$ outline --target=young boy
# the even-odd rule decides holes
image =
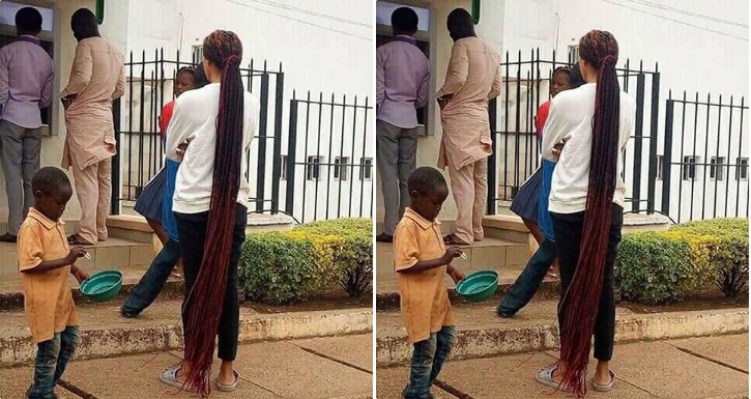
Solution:
[[[78,258],[85,256],[86,252],[80,247],[70,248],[60,219],[73,192],[70,181],[62,170],[52,167],[46,167],[39,170],[32,179],[31,185],[35,201],[20,229],[17,246],[19,261],[19,269],[22,274],[26,314],[33,341],[38,345],[33,382],[27,392],[27,398],[54,399],[54,388],[72,357],[79,340],[78,318],[68,281],[68,274],[72,273],[80,283],[88,278],[88,274],[74,264]]]
[[[462,253],[457,247],[446,248],[436,219],[448,194],[447,183],[439,171],[428,167],[422,167],[415,170],[408,179],[408,186],[411,202],[396,230],[394,244],[395,267],[400,289],[402,315],[410,342],[414,344],[409,383],[402,394],[405,399],[418,399],[431,398],[430,389],[449,354],[455,340],[454,320],[444,278],[447,272],[456,283],[465,277],[449,263]]]

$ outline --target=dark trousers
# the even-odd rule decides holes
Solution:
[[[80,333],[78,328],[74,326],[69,326],[61,332],[54,334],[53,339],[41,342],[37,344],[38,348],[35,363],[33,383],[27,391],[27,398],[32,399],[55,399],[54,390],[56,385],[73,356],[74,352],[80,341]]]
[[[542,282],[546,274],[556,257],[556,244],[550,240],[546,240],[541,243],[539,247],[527,264],[521,275],[517,279],[508,291],[497,308],[497,313],[506,317],[513,316],[530,301]]]
[[[127,317],[135,317],[151,304],[156,298],[168,279],[172,270],[180,257],[180,247],[178,242],[172,240],[168,240],[152,262],[149,268],[137,285],[132,290],[121,308],[121,313]]]
[[[244,206],[237,204],[236,208],[231,250],[226,289],[224,295],[223,306],[218,329],[218,358],[227,361],[235,360],[237,351],[239,328],[238,269],[241,246],[245,239],[245,230],[247,223],[247,211]],[[194,214],[185,214],[175,213],[175,217],[183,262],[186,300],[195,283],[201,267],[206,239],[208,219],[208,212]],[[184,304],[183,319],[183,327],[185,336],[191,332],[187,330],[187,315],[191,311],[191,300]]]
[[[430,389],[447,359],[456,340],[456,333],[454,327],[450,326],[444,326],[440,331],[431,334],[429,339],[414,343],[413,353],[411,362],[410,377],[409,385],[404,389],[403,396],[406,399],[430,399]]]
[[[613,274],[615,260],[617,252],[617,247],[621,239],[621,230],[623,222],[623,208],[613,204],[612,217],[609,232],[608,243],[602,290],[594,331],[595,342],[594,347],[594,357],[599,360],[608,361],[612,360],[615,328],[615,308]],[[583,230],[584,212],[570,214],[561,214],[551,213],[556,243],[557,253],[560,269],[562,302],[571,283],[579,258]],[[566,304],[564,300],[559,309],[559,326],[563,326],[563,315]],[[562,329],[561,336],[566,333]]]

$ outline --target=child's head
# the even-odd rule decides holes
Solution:
[[[441,173],[437,170],[430,167],[419,167],[410,176],[408,180],[408,189],[410,193],[411,201],[410,208],[426,219],[432,221],[436,219],[440,212],[443,203],[446,199],[448,195],[448,187],[446,181]]]
[[[570,78],[571,80],[571,88],[577,88],[586,83],[583,78],[581,72],[580,68],[578,63],[574,63],[574,64],[571,68]]]
[[[194,89],[196,85],[195,78],[195,72],[193,68],[189,67],[182,67],[177,71],[175,80],[174,91],[175,97],[179,97],[185,91]]]
[[[43,214],[48,218],[56,221],[61,217],[72,194],[72,187],[70,181],[65,173],[60,169],[53,167],[44,167],[37,172],[32,179],[32,189],[35,199],[34,208]]]
[[[572,88],[571,70],[566,67],[558,67],[553,71],[550,88],[550,93],[551,97],[555,97],[559,93],[564,90]]]
[[[195,88],[201,88],[208,84],[209,82],[206,76],[203,65],[204,64],[200,63],[196,66],[194,75],[195,83]]]

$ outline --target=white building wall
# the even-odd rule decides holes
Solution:
[[[147,60],[152,60],[156,49],[164,49],[165,58],[174,62],[179,48],[181,61],[190,61],[193,46],[202,42],[204,37],[215,29],[231,30],[238,34],[243,43],[245,67],[254,59],[254,69],[262,69],[265,59],[270,70],[278,71],[280,63],[285,74],[282,125],[282,154],[288,154],[289,101],[295,89],[297,98],[305,97],[310,90],[315,99],[322,91],[326,102],[334,92],[339,103],[346,94],[348,104],[354,103],[355,96],[359,105],[369,97],[369,104],[373,104],[374,77],[372,25],[373,6],[366,0],[343,2],[337,0],[305,1],[280,0],[276,2],[192,0],[130,0],[118,3],[107,17],[118,19],[119,27],[111,40],[124,43],[128,52],[134,52],[134,61],[140,61],[145,49]],[[315,205],[324,206],[326,190],[321,188],[334,168],[322,167],[317,201],[314,181],[308,182],[302,199],[304,171],[301,165],[297,172],[297,186],[300,192],[296,200],[296,216],[301,217],[303,204],[307,207],[305,217],[308,221]],[[353,114],[349,111],[345,116],[345,143],[350,153],[353,137],[355,142],[357,163],[362,155],[363,141],[366,137],[365,157],[374,158],[373,130],[363,125],[364,114],[358,114],[357,131],[352,133]],[[351,197],[348,184],[342,195],[347,207],[352,200],[353,215],[359,214],[361,196],[363,200],[363,214],[370,215],[372,178],[361,185],[356,179]],[[260,140],[255,139],[251,151],[251,195],[256,196],[258,147]],[[273,139],[267,142],[265,198],[270,200]],[[268,133],[273,135],[275,80],[271,78],[271,95]],[[341,118],[335,118],[334,146],[341,144]],[[152,120],[150,91],[147,87],[145,105],[147,116]],[[286,181],[281,181],[280,208],[284,209]],[[331,196],[339,200],[338,183],[332,183]],[[138,113],[141,101],[136,92],[132,108]],[[260,79],[256,78],[253,83],[254,92],[258,95]],[[323,125],[328,137],[330,122],[324,120]],[[298,147],[298,163],[303,160],[303,151]],[[375,114],[371,110],[367,119],[372,122]],[[298,131],[298,145],[303,139],[302,132]],[[327,153],[322,153],[326,162],[330,161]],[[355,167],[355,179],[360,176]],[[140,68],[136,68],[135,74],[140,75]],[[350,214],[349,207],[342,216]],[[168,76],[175,67],[169,67]],[[123,115],[124,124],[129,116]],[[265,209],[272,205],[266,202]]]
[[[630,58],[632,69],[641,59],[646,70],[653,71],[657,62],[660,70],[660,105],[658,117],[658,155],[663,154],[665,114],[665,101],[671,89],[674,97],[681,97],[684,90],[688,92],[688,98],[693,100],[698,91],[700,101],[706,102],[708,92],[715,104],[721,94],[726,105],[732,95],[736,106],[744,96],[748,106],[749,63],[748,2],[741,0],[714,2],[691,0],[679,2],[663,0],[644,1],[638,0],[507,0],[503,28],[504,35],[504,52],[508,51],[512,61],[517,59],[517,51],[522,50],[522,59],[528,59],[530,50],[539,48],[543,57],[550,60],[552,49],[557,49],[557,60],[567,59],[568,44],[576,43],[583,34],[592,29],[608,30],[614,34],[619,44],[621,66]],[[694,183],[693,206],[691,200],[691,181],[683,181],[679,194],[680,165],[673,168],[671,204],[671,216],[677,219],[679,206],[682,221],[690,216],[692,206],[694,219],[701,218],[702,206],[705,210],[704,218],[713,217],[715,205],[719,215],[724,215],[726,190],[728,194],[728,213],[735,215],[736,193],[740,189],[739,214],[746,215],[748,206],[747,180],[735,181],[735,167],[727,168],[725,180],[719,181],[716,201],[714,180],[709,178],[709,167],[697,166],[697,179]],[[741,157],[748,157],[748,112],[745,113],[741,139],[739,112],[734,113],[730,159],[728,155],[729,113],[724,108],[719,129],[721,140],[717,145],[718,118],[717,107],[710,112],[708,132],[706,109],[699,109],[697,139],[693,137],[693,106],[689,106],[687,115],[686,138],[681,144],[679,130],[674,130],[673,162],[680,162],[681,150],[685,156],[695,152],[703,163],[718,155],[735,164],[740,149]],[[648,78],[645,105],[644,136],[649,134],[650,118],[650,82]],[[658,210],[661,203],[662,181],[656,181]],[[627,164],[629,168],[634,164],[632,139]],[[642,198],[646,198],[647,176],[642,176]],[[648,145],[645,141],[643,162],[647,162]],[[676,118],[681,118],[681,108],[676,107]],[[708,192],[703,192],[705,173]],[[633,185],[632,177],[627,175],[627,184]]]

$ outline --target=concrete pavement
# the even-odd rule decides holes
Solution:
[[[590,391],[586,398],[629,399],[725,399],[748,398],[748,334],[616,345],[612,367],[617,375],[617,381],[612,392],[606,394]],[[434,387],[435,397],[449,399],[544,399],[569,398],[573,395],[555,391],[537,383],[533,378],[538,370],[555,362],[557,352],[541,352],[528,353],[469,360],[450,361],[446,364],[439,378],[440,385],[446,389]],[[397,399],[408,378],[408,367],[377,369],[378,399]],[[590,376],[594,367],[594,360],[590,368]]]
[[[281,398],[320,399],[363,399],[372,397],[372,335],[361,335],[259,343],[240,346],[235,367],[242,379],[236,392],[229,394],[213,390],[211,397],[230,398],[277,399]],[[198,396],[176,390],[161,383],[157,378],[163,370],[180,362],[180,353],[164,351],[153,353],[72,362],[62,378],[85,394],[78,395],[68,390],[57,387],[61,398],[116,399],[193,398]],[[32,376],[32,367],[21,367],[0,369],[0,399],[17,399],[22,398]],[[218,373],[218,360],[213,371],[214,378]]]

